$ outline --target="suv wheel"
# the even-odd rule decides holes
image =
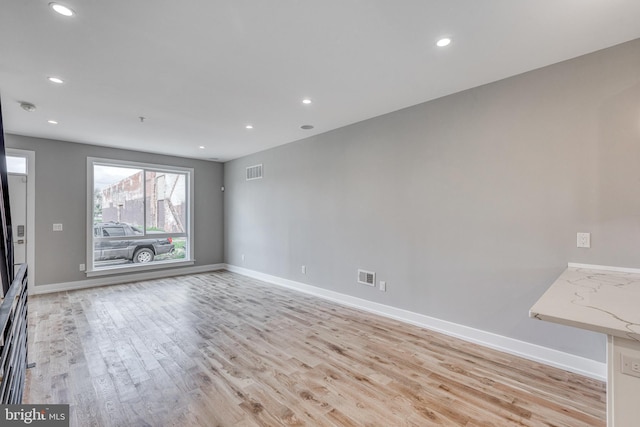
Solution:
[[[134,263],[148,263],[154,260],[154,255],[153,251],[147,248],[142,248],[135,251],[133,258]]]

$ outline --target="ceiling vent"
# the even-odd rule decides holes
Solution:
[[[264,165],[261,164],[252,166],[246,168],[246,180],[249,181],[249,180],[262,179],[263,175],[263,166]]]
[[[358,283],[370,286],[375,286],[375,272],[366,271],[364,270],[358,269]]]

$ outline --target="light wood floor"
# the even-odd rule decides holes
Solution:
[[[225,272],[219,272],[30,297],[30,360],[38,365],[28,372],[25,403],[70,403],[72,426],[429,426],[605,426],[605,384],[429,331]]]

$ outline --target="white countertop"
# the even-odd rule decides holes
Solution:
[[[640,341],[640,272],[625,272],[573,267],[569,266],[534,305],[529,312],[530,317],[585,329],[620,337]]]

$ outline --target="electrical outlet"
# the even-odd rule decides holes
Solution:
[[[243,253],[241,256],[241,259],[244,263],[245,259],[245,255]]]
[[[640,377],[640,357],[633,357],[625,354],[621,354],[621,372],[624,374],[637,377]]]
[[[577,247],[580,248],[590,248],[590,233],[578,232],[577,235]]]
[[[379,287],[380,291],[386,292],[386,281],[380,281],[379,283]]]
[[[301,267],[301,273],[304,275],[306,275],[306,267],[307,266],[303,265]]]
[[[63,224],[59,224],[55,223],[57,224],[53,224],[53,231],[63,231]]]
[[[85,264],[79,264],[79,271],[85,271]]]

